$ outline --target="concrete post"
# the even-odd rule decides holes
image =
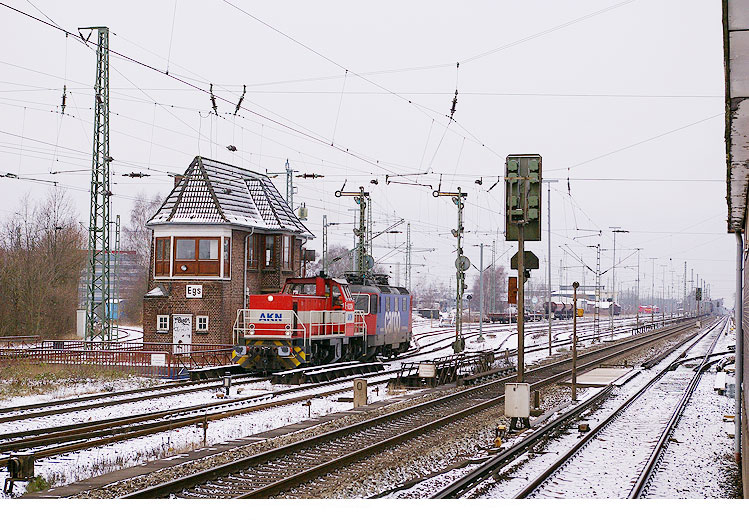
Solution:
[[[367,380],[362,378],[353,380],[353,408],[356,408],[367,405],[368,401],[367,388]]]

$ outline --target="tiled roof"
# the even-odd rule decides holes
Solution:
[[[224,163],[198,156],[192,161],[181,181],[176,185],[159,210],[147,224],[150,228],[157,225],[190,223],[201,224],[226,224],[272,230],[279,230],[297,233],[303,236],[312,237],[312,235],[297,217],[272,183],[268,176]]]

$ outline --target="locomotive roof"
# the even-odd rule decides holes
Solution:
[[[230,225],[255,228],[267,231],[290,232],[306,238],[313,238],[312,234],[297,217],[267,176],[262,174],[214,160],[196,156],[155,215],[145,224],[149,227],[172,224]]]
[[[358,284],[350,284],[349,287],[353,293],[380,293],[384,294],[407,295],[409,294],[408,290],[403,287],[373,284],[364,285]]]

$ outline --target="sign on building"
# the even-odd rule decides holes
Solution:
[[[202,285],[186,285],[186,298],[197,298],[199,299],[203,297]]]

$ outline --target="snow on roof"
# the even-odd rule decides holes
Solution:
[[[164,297],[167,295],[166,294],[160,286],[157,286],[151,290],[147,292],[146,297]]]
[[[727,181],[728,231],[744,230],[747,204],[747,192],[749,183],[749,0],[734,0],[723,3],[724,59],[726,74],[726,125]]]
[[[186,170],[184,176],[168,196],[157,213],[145,224],[150,227],[158,225],[187,223],[206,224],[227,224],[245,227],[252,227],[270,231],[283,231],[296,233],[301,236],[309,238],[314,237],[296,216],[267,176],[262,174],[221,162],[197,156]]]

